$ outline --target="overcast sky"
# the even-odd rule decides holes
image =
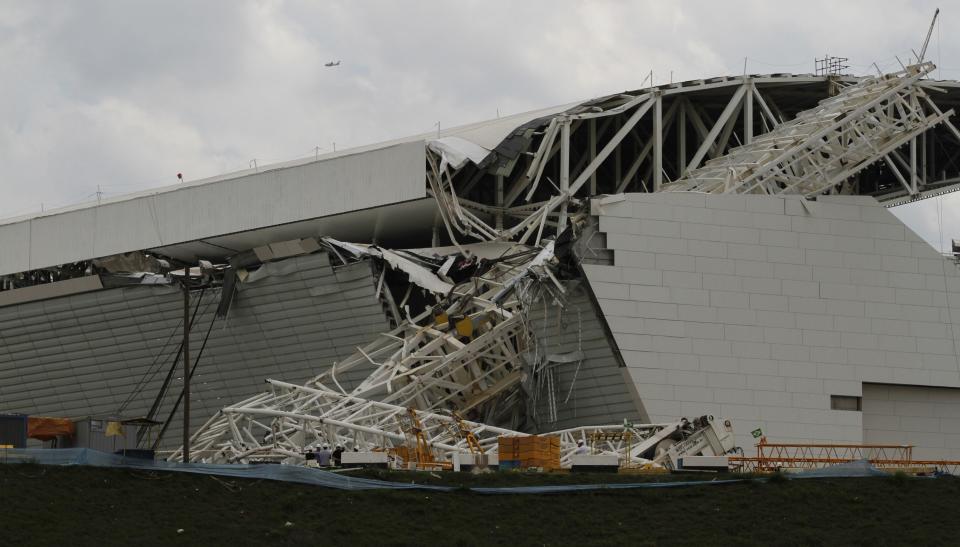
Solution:
[[[827,53],[849,57],[855,74],[869,73],[872,62],[890,71],[920,46],[937,2],[735,1],[642,2],[478,1],[391,2],[337,1],[29,1],[0,1],[0,218],[96,199],[98,184],[105,198],[175,182],[178,171],[193,180],[258,164],[313,155],[315,147],[339,149],[432,130],[437,122],[446,127],[638,87],[651,69],[657,83],[675,80],[743,73],[744,58],[749,72],[812,72],[814,57]],[[960,236],[960,195],[898,210],[921,235],[937,243],[943,219],[944,241]],[[941,67],[938,77],[960,80],[960,7],[945,6],[927,56]],[[326,68],[324,62],[342,60],[340,67]]]

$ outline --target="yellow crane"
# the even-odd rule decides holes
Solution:
[[[456,410],[450,410],[449,413],[454,421],[452,425],[451,431],[458,440],[463,439],[474,456],[478,457],[482,455],[483,451],[477,438],[472,431],[466,424],[462,416]]]
[[[408,408],[406,414],[400,414],[400,426],[408,438],[409,445],[406,448],[405,460],[412,463],[419,468],[427,468],[445,467],[449,465],[442,462],[435,461],[434,455],[424,434],[424,429],[415,409]]]

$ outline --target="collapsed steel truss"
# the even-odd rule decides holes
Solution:
[[[497,455],[498,438],[504,436],[526,436],[526,433],[463,419],[453,412],[442,413],[423,411],[321,389],[269,379],[271,390],[225,408],[193,436],[192,461],[233,463],[253,461],[274,461],[286,463],[302,463],[308,449],[323,444],[338,445],[351,449],[388,452],[406,464],[416,464],[427,467],[450,462],[451,454],[474,455]],[[730,423],[725,423],[726,433],[705,416],[692,422],[685,420],[662,424],[620,424],[577,427],[546,433],[561,439],[560,464],[568,468],[582,444],[605,433],[616,433],[593,445],[590,453],[616,456],[622,465],[662,464],[672,466],[671,456],[679,454],[671,440],[665,450],[657,450],[665,440],[677,437],[695,447],[685,453],[695,453],[708,447],[730,447]],[[428,457],[413,458],[410,415],[416,420],[416,434],[430,453]],[[170,458],[175,461],[183,458],[179,449]],[[471,440],[463,432],[470,431]]]
[[[499,261],[486,272],[450,289],[439,304],[403,321],[397,328],[380,336],[350,357],[314,379],[309,383],[322,389],[343,391],[335,375],[361,366],[374,368],[368,377],[351,392],[352,396],[430,411],[449,409],[494,418],[497,400],[514,399],[521,379],[523,354],[531,344],[531,336],[524,322],[523,307],[531,297],[530,288],[544,278],[559,292],[563,290],[550,270],[553,257],[552,241],[539,251],[521,253],[521,260]]]
[[[259,440],[250,430],[260,424],[251,418],[245,429],[234,428],[236,415],[250,412],[257,416],[300,417],[310,423],[332,424],[353,432],[384,431],[377,445],[383,447],[406,437],[398,432],[398,416],[415,407],[428,420],[446,422],[435,413],[451,410],[493,421],[525,404],[520,392],[526,353],[534,342],[522,311],[538,293],[541,283],[551,295],[562,298],[563,288],[552,271],[554,242],[548,242],[542,249],[523,252],[495,262],[487,269],[437,296],[437,304],[403,320],[395,329],[382,335],[347,359],[300,387],[271,380],[273,390],[223,411],[221,416],[205,425],[193,438],[202,450],[195,453],[199,459],[244,457],[249,450],[260,454],[263,442],[289,457],[292,453],[289,425]],[[379,256],[408,273],[411,283],[440,290],[449,285],[435,274],[389,251],[325,240],[326,244],[339,248],[338,256],[347,253]],[[349,393],[342,387],[336,376],[358,367],[373,368],[371,373]],[[454,451],[455,447],[442,439],[430,439],[431,445]],[[328,430],[324,436],[330,443],[347,434]],[[452,258],[446,258],[438,271],[448,271]],[[233,448],[210,448],[218,442],[225,442]],[[231,439],[215,441],[226,433]],[[497,428],[496,434],[510,433]],[[392,423],[393,432],[383,421]],[[279,446],[281,437],[287,445]]]
[[[824,193],[875,195],[880,201],[921,199],[960,188],[960,168],[948,148],[960,142],[960,132],[950,120],[954,109],[939,107],[930,94],[944,95],[954,84],[925,80],[935,65],[923,62],[880,77],[744,76],[672,84],[596,99],[518,129],[495,154],[492,166],[460,162],[454,167],[437,147],[428,149],[427,182],[452,241],[468,236],[480,240],[503,239],[535,244],[547,234],[562,232],[585,198],[601,194],[671,191],[795,194],[811,197]],[[819,104],[787,103],[782,90],[819,83],[831,90]]]
[[[538,298],[563,300],[564,286],[557,280],[553,240],[535,252],[518,253],[524,260],[501,260],[482,273],[456,285],[433,306],[410,318],[304,385],[269,379],[270,390],[225,408],[192,436],[191,461],[224,462],[271,460],[287,463],[302,463],[307,449],[322,444],[335,444],[364,451],[385,451],[404,464],[430,467],[449,464],[452,454],[496,454],[498,436],[525,436],[521,431],[489,425],[507,419],[527,404],[521,383],[524,377],[544,373],[537,365],[535,342],[525,317],[526,310]],[[682,419],[672,424],[631,424],[578,427],[550,433],[561,438],[561,465],[570,466],[580,443],[604,433],[619,433],[592,447],[595,454],[614,455],[625,465],[676,464],[675,438],[688,454],[708,450],[721,453],[733,446],[729,421],[721,428],[706,417],[691,421]],[[386,258],[388,251],[327,240],[323,243],[356,256],[379,256],[403,268],[422,285],[439,287],[444,281],[425,269],[421,270],[398,255]],[[349,393],[342,387],[336,376],[358,367],[373,367],[373,371]],[[182,449],[171,455],[172,460],[183,459]],[[461,414],[481,419],[462,419]]]
[[[324,240],[336,255],[377,259],[387,267],[404,271],[410,283],[433,295],[433,304],[412,316],[383,289],[398,326],[302,386],[269,379],[271,390],[224,409],[192,436],[194,461],[248,461],[254,457],[299,462],[306,448],[323,442],[368,450],[386,450],[410,459],[412,436],[439,461],[453,453],[493,452],[497,436],[525,434],[490,424],[505,422],[526,404],[523,377],[537,373],[528,355],[535,341],[525,318],[535,301],[562,302],[565,290],[558,271],[554,239],[544,239],[548,226],[557,238],[570,229],[574,239],[585,214],[576,195],[584,188],[596,195],[598,169],[613,154],[617,163],[616,192],[623,192],[645,161],[651,161],[641,185],[648,191],[787,194],[857,193],[852,177],[869,166],[884,161],[910,195],[917,195],[916,137],[943,123],[960,142],[960,133],[949,121],[953,110],[941,111],[919,84],[934,67],[928,62],[885,76],[844,83],[836,94],[789,121],[745,79],[709,130],[701,113],[682,96],[663,113],[663,89],[616,97],[599,106],[562,113],[545,122],[538,145],[508,187],[498,173],[494,207],[464,197],[485,173],[464,162],[451,162],[439,147],[427,147],[428,183],[448,235],[461,253],[436,257],[432,267],[416,263],[416,257],[374,247]],[[710,421],[638,426],[598,426],[559,431],[564,464],[568,464],[578,441],[607,430],[630,431],[630,441],[605,441],[599,452],[622,454],[626,463],[646,462],[725,447],[727,436]],[[451,264],[465,253],[463,239],[518,241],[518,253],[456,283],[447,276]],[[680,147],[680,178],[672,183],[663,179],[662,150],[663,124],[677,116],[681,132],[689,119],[702,141],[691,157]],[[636,148],[625,177],[621,177],[622,144],[649,112],[652,116],[651,140]],[[581,154],[575,166],[571,160],[571,134],[584,125],[590,128],[590,155]],[[373,370],[356,388],[345,390],[337,375],[360,368]],[[744,109],[743,145],[729,147],[736,116]],[[754,138],[753,103],[760,105],[765,133]],[[907,164],[897,149],[910,142],[910,180],[897,168]],[[545,173],[545,165],[559,153],[557,185]],[[598,120],[601,134],[609,129],[613,136],[597,151]],[[541,201],[513,206],[523,194],[528,202],[540,195]],[[508,218],[520,219],[507,228]],[[624,116],[614,127],[609,121]]]
[[[810,197],[826,192],[851,193],[849,188],[845,191],[839,186],[859,171],[879,160],[884,160],[908,193],[917,194],[916,169],[911,169],[911,181],[906,179],[891,158],[903,144],[911,142],[911,165],[916,166],[916,136],[947,120],[954,111],[942,112],[920,87],[913,85],[935,68],[930,62],[894,74],[868,79],[843,88],[837,95],[821,102],[816,108],[802,112],[794,119],[745,144],[691,172],[682,180],[670,185],[667,190],[724,193],[798,194]]]

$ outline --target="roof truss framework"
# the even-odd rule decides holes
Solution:
[[[361,415],[340,412],[360,401],[373,401],[401,409],[414,408],[422,412],[437,412],[452,409],[473,416],[481,416],[488,422],[502,421],[527,403],[520,393],[522,377],[537,374],[528,365],[528,354],[535,346],[524,312],[533,300],[543,296],[561,298],[564,290],[553,271],[555,261],[552,243],[537,251],[517,253],[518,257],[498,261],[487,271],[451,288],[434,306],[413,317],[408,317],[390,332],[384,333],[349,357],[300,387],[273,381],[274,393],[262,394],[242,404],[256,403],[259,412],[271,409],[289,414],[305,413],[345,427]],[[349,394],[341,386],[336,376],[362,365],[374,365],[374,371]],[[226,409],[222,416],[207,424],[195,437],[197,443],[232,428],[233,417]],[[358,246],[325,240],[328,245],[339,244],[344,253],[371,253]],[[247,444],[251,439],[236,431],[233,443]],[[417,271],[414,266],[404,265],[412,273]],[[361,421],[369,422],[366,414]]]
[[[923,89],[913,85],[934,68],[930,63],[878,78],[870,78],[844,88],[835,96],[821,102],[817,108],[802,112],[796,118],[745,144],[691,172],[682,180],[670,186],[669,191],[695,191],[713,193],[799,194],[811,197],[826,192],[836,191],[839,185],[864,168],[880,160],[885,160],[908,192],[917,194],[916,145],[918,135],[947,120],[954,111],[942,112],[927,96]],[[901,146],[908,143],[911,151],[910,181],[904,177],[889,158]],[[709,136],[689,166],[694,168],[711,143]],[[724,115],[733,110],[729,106]]]
[[[823,193],[871,194],[881,199],[921,199],[935,189],[940,193],[951,187],[960,187],[960,161],[948,152],[960,142],[960,131],[949,121],[958,102],[953,84],[924,80],[934,66],[928,62],[880,77],[749,76],[685,82],[597,99],[516,130],[527,137],[530,146],[511,161],[500,160],[487,169],[467,167],[462,170],[469,183],[459,184],[455,175],[444,189],[460,189],[459,197],[441,197],[492,221],[468,235],[482,239],[497,238],[536,244],[546,234],[562,231],[582,196],[631,191],[683,191],[789,193],[811,197]],[[823,95],[811,94],[811,86],[823,86]],[[497,193],[484,193],[484,188],[495,187]]]
[[[305,449],[325,444],[356,448],[363,451],[387,451],[400,458],[413,458],[404,449],[412,444],[410,417],[415,417],[417,429],[430,453],[430,462],[449,461],[448,456],[454,453],[474,454],[478,448],[482,454],[498,454],[498,437],[521,437],[529,434],[461,418],[453,412],[412,411],[407,407],[269,379],[270,390],[224,409],[192,437],[191,461],[234,463],[261,460],[295,463],[303,462]],[[588,442],[604,433],[615,433],[593,447],[597,454],[616,455],[635,465],[657,461],[652,452],[658,443],[671,436],[698,439],[708,424],[681,420],[674,423],[658,424],[616,424],[578,427],[546,433],[561,440],[560,463],[568,468],[579,442]],[[175,461],[183,458],[179,449],[169,458]],[[477,443],[473,445],[464,431],[471,432]]]
[[[881,78],[772,74],[714,78],[674,83],[602,97],[575,105],[484,122],[441,132],[441,139],[475,139],[472,149],[489,155],[470,153],[466,164],[445,165],[431,134],[347,152],[336,157],[301,160],[263,168],[272,173],[295,168],[325,181],[341,162],[366,168],[380,163],[379,156],[401,162],[410,181],[408,193],[387,199],[382,218],[367,210],[350,213],[357,222],[331,217],[278,225],[253,223],[254,229],[237,233],[205,232],[200,239],[180,240],[176,234],[165,234],[149,251],[178,260],[222,259],[257,244],[284,238],[329,234],[355,241],[376,241],[396,246],[425,246],[430,240],[457,244],[495,239],[522,239],[532,243],[569,222],[579,200],[593,195],[680,187],[675,182],[686,179],[706,162],[715,167],[726,153],[759,140],[806,110],[817,108],[817,101],[858,82],[903,79],[902,73]],[[913,79],[892,112],[875,112],[888,129],[902,122],[917,130],[910,118],[921,109],[928,117],[939,111],[946,117],[938,124],[925,120],[928,130],[917,132],[828,191],[872,195],[892,205],[960,189],[960,156],[956,152],[960,134],[947,117],[960,103],[960,85],[956,82]],[[48,245],[59,245],[55,253],[17,252],[12,255],[31,257],[25,264],[15,259],[7,271],[25,273],[55,264],[145,248],[116,248],[98,239],[87,255],[79,256],[74,251],[91,246],[83,239],[61,236]],[[214,191],[213,185],[242,186],[247,178],[267,175],[252,170],[178,188],[177,192]],[[51,227],[31,231],[30,246],[48,246],[43,238],[62,230],[48,213],[33,220]],[[863,142],[879,128],[870,119],[848,124],[847,142]],[[392,201],[424,196],[424,188],[438,206],[411,218],[412,206]],[[2,236],[26,246],[22,223],[5,224]],[[63,214],[100,219],[104,214],[90,215],[93,204]],[[123,199],[104,202],[103,211],[129,209]],[[621,131],[648,101],[649,109],[623,136]],[[392,164],[386,176],[398,177],[401,169]],[[930,64],[904,70],[928,73]],[[155,223],[169,211],[151,211]],[[353,226],[373,226],[374,230],[354,230]],[[379,228],[389,222],[394,226],[390,231]],[[842,177],[849,169],[829,173]],[[217,212],[216,218],[236,216]]]

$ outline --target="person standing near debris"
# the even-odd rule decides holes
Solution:
[[[333,461],[335,466],[337,467],[341,466],[341,460],[344,449],[341,445],[337,445],[335,449],[332,454]]]
[[[583,440],[577,440],[577,447],[574,451],[574,455],[588,455],[588,449]]]
[[[321,450],[317,452],[316,457],[317,462],[320,467],[329,467],[331,462],[332,453],[329,449],[329,445],[324,444]]]

